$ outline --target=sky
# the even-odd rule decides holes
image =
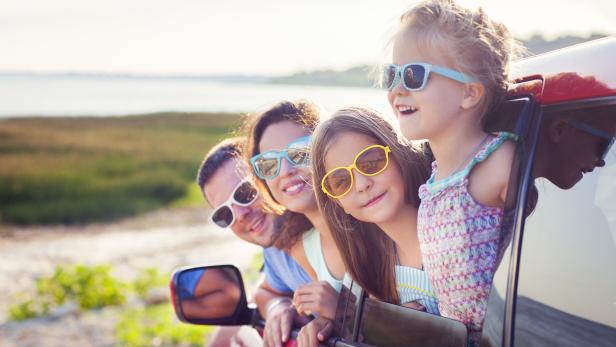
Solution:
[[[384,54],[384,48],[400,14],[418,1],[379,0],[155,0],[0,0],[0,71],[129,73],[134,74],[239,74],[280,75],[323,68],[344,69],[354,65],[377,62]],[[616,0],[573,1],[569,0],[458,0],[461,4],[471,7],[482,6],[490,16],[505,23],[517,38],[525,39],[538,32],[548,38],[569,34],[585,36],[593,32],[616,35]]]

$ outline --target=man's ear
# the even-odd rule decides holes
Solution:
[[[464,86],[464,93],[463,98],[460,106],[464,109],[470,109],[476,107],[480,102],[485,94],[485,90],[484,86],[480,83],[469,83]]]
[[[551,142],[555,143],[559,143],[565,138],[566,134],[565,134],[568,128],[568,124],[566,119],[560,118],[556,119],[549,123],[548,128],[548,136]]]

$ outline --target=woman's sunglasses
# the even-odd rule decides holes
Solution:
[[[419,91],[425,88],[430,73],[433,72],[461,83],[469,83],[474,82],[472,78],[458,71],[421,62],[415,62],[400,66],[400,65],[391,64],[384,67],[381,79],[381,86],[386,89],[393,90],[402,81],[404,88],[410,91]]]
[[[600,155],[600,160],[605,160],[606,157],[615,141],[615,137],[608,133],[604,131],[591,126],[589,124],[571,119],[567,121],[571,126],[579,130],[583,131],[587,133],[605,140],[605,144],[602,151]]]
[[[275,178],[280,174],[281,162],[284,157],[290,164],[297,166],[305,166],[309,165],[310,155],[310,135],[297,139],[288,144],[282,151],[269,151],[253,156],[250,161],[254,171],[259,178],[266,180],[270,180]]]
[[[259,194],[255,186],[251,183],[250,179],[244,179],[234,188],[229,198],[215,209],[211,214],[209,219],[221,228],[226,228],[231,226],[235,220],[235,214],[233,211],[232,204],[236,204],[242,206],[248,206],[255,202]]]
[[[376,145],[372,145],[359,152],[356,156],[352,165],[344,167],[338,167],[331,170],[324,176],[321,183],[322,187],[322,191],[330,197],[335,199],[340,198],[348,194],[352,187],[354,182],[353,169],[365,176],[374,176],[379,174],[387,168],[388,164],[388,156],[391,151],[388,146]]]

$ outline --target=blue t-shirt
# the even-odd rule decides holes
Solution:
[[[264,263],[264,269],[266,280],[269,286],[282,293],[292,293],[301,285],[312,282],[310,277],[293,258],[283,251],[273,247],[263,249]]]
[[[191,299],[195,296],[194,292],[198,283],[205,271],[205,269],[194,269],[183,272],[178,279],[178,289],[179,295],[181,299]]]

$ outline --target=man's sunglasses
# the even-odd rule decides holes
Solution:
[[[229,198],[215,209],[211,214],[209,219],[221,228],[226,228],[231,226],[235,220],[235,214],[233,210],[232,203],[241,206],[248,206],[255,202],[258,197],[258,191],[255,186],[251,183],[250,179],[244,179],[235,186]]]
[[[404,88],[410,91],[419,91],[425,88],[430,73],[433,72],[461,83],[470,83],[474,81],[472,78],[458,71],[421,62],[413,62],[402,66],[393,64],[387,65],[383,69],[380,85],[385,89],[392,90],[402,81]]]
[[[290,164],[297,166],[305,166],[309,165],[310,155],[310,136],[306,136],[297,139],[291,142],[281,151],[269,151],[258,154],[252,157],[250,161],[256,175],[260,178],[266,180],[270,180],[275,178],[280,174],[281,162],[284,157]]]
[[[354,182],[353,169],[365,176],[374,176],[379,174],[387,168],[388,164],[388,156],[391,151],[388,146],[376,145],[371,145],[358,153],[350,166],[342,167],[338,167],[331,170],[324,176],[321,183],[322,187],[322,191],[330,197],[335,199],[343,197],[350,192]]]
[[[579,130],[583,131],[587,133],[605,140],[606,142],[605,146],[600,156],[601,161],[605,159],[615,141],[615,137],[612,135],[606,132],[591,126],[585,123],[581,122],[571,119],[569,119],[568,122],[571,126]]]

